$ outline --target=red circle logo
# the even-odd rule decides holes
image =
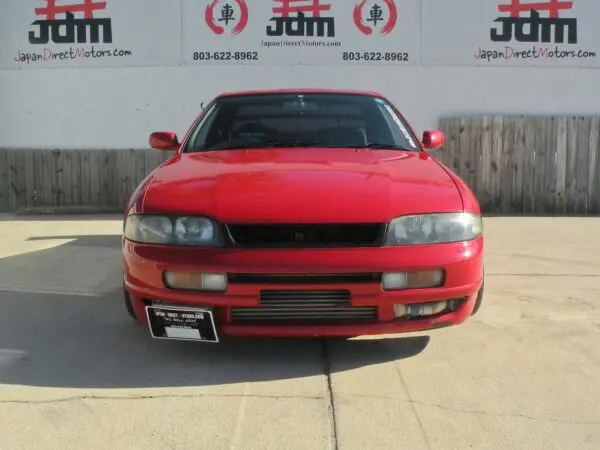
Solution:
[[[228,1],[216,0],[212,0],[207,6],[205,12],[205,20],[207,25],[212,32],[217,35],[222,35],[230,24],[236,24],[231,31],[231,35],[236,35],[242,32],[246,27],[248,23],[248,8],[245,0],[232,0]],[[218,3],[222,3],[222,6],[217,15],[215,13],[215,9]],[[237,3],[238,11],[232,7],[231,3]]]
[[[383,0],[388,10],[387,19],[385,16],[384,11],[385,10],[375,3],[368,11],[368,17],[365,18],[364,10],[367,0],[363,0],[354,7],[353,20],[356,26],[361,33],[368,36],[372,35],[375,28],[377,28],[381,25],[380,35],[387,35],[396,27],[398,16],[397,8],[394,0]]]

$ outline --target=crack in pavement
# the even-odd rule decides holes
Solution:
[[[418,405],[434,407],[450,411],[469,414],[503,417],[515,417],[529,419],[529,420],[546,422],[566,424],[589,425],[596,425],[600,424],[600,421],[585,421],[567,420],[548,418],[538,417],[517,413],[506,413],[478,410],[474,410],[464,409],[446,406],[438,403],[432,403],[410,400],[410,402]]]
[[[321,339],[323,370],[326,380],[327,402],[328,416],[330,421],[331,439],[330,443],[333,449],[334,450],[338,450],[338,438],[336,414],[335,408],[333,388],[331,374],[331,362],[325,339]]]
[[[325,396],[280,395],[241,394],[167,394],[161,395],[122,396],[98,396],[90,395],[74,396],[54,399],[42,400],[0,400],[0,404],[41,404],[64,403],[73,401],[92,400],[147,400],[173,398],[182,399],[205,398],[254,398],[277,399],[295,399],[318,400],[322,400],[326,398]]]
[[[457,408],[444,405],[440,403],[433,403],[410,399],[406,400],[398,397],[382,396],[366,394],[356,394],[335,394],[341,396],[358,397],[385,400],[397,400],[401,402],[424,406],[428,406],[455,412],[462,413],[480,415],[504,417],[514,417],[523,418],[535,421],[557,423],[563,424],[586,425],[600,425],[600,421],[585,421],[558,419],[533,416],[519,413],[507,413],[479,410],[473,410]]]
[[[330,396],[274,395],[242,394],[165,394],[163,395],[121,396],[95,396],[91,395],[67,397],[63,398],[44,400],[0,400],[0,404],[41,404],[64,403],[73,401],[94,400],[146,400],[172,398],[186,399],[201,398],[257,398],[280,399],[291,399],[324,400]],[[411,399],[405,400],[398,397],[372,395],[370,394],[341,394],[332,392],[333,395],[340,396],[358,397],[385,400],[396,400],[403,402],[417,405],[433,407],[460,413],[504,417],[516,417],[530,420],[563,424],[586,425],[600,425],[600,421],[590,421],[568,420],[534,416],[525,414],[508,412],[506,413],[473,409],[465,409],[447,406],[440,403],[434,403],[415,400]]]
[[[246,416],[248,397],[248,393],[250,388],[248,383],[244,383],[244,394],[239,406],[237,418],[233,434],[230,445],[230,450],[234,450],[241,447],[240,443],[242,438],[242,424],[244,421]]]
[[[392,353],[388,347],[386,346],[384,342],[379,342],[383,350],[393,357],[390,360],[400,381],[400,383],[409,403],[411,404],[411,408],[423,437],[426,447],[431,450],[432,448],[429,438],[427,434],[423,423],[415,407],[415,405],[407,385],[405,381],[400,368],[398,362],[397,358]]]

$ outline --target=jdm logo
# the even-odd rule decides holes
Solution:
[[[369,8],[365,8],[367,4],[367,0],[362,0],[359,4],[354,7],[353,20],[356,26],[361,33],[368,36],[373,34],[374,30],[379,28],[379,35],[387,35],[396,27],[398,15],[397,7],[394,0],[384,0],[380,3],[374,2]]]
[[[56,0],[46,0],[46,7],[35,8],[36,16],[45,18],[32,22],[32,26],[39,26],[39,36],[33,31],[29,31],[29,43],[34,44],[47,44],[51,41],[57,44],[92,43],[112,43],[112,26],[110,18],[94,18],[94,11],[102,11],[106,9],[107,1],[95,2],[91,0],[85,0],[80,4],[56,5]],[[74,13],[82,13],[83,18],[76,18]],[[64,15],[64,18],[56,18],[60,15]],[[102,31],[102,40],[100,40],[100,31]]]
[[[228,1],[212,0],[207,6],[205,12],[205,21],[211,31],[217,35],[223,35],[229,28],[232,35],[236,35],[242,32],[247,27],[248,21],[248,8],[245,0],[232,0]]]
[[[559,18],[560,11],[571,10],[573,6],[573,1],[546,0],[546,4],[539,0],[535,3],[521,3],[521,0],[510,0],[510,4],[498,5],[498,11],[509,13],[509,17],[499,17],[494,21],[503,25],[501,30],[491,28],[490,33],[490,39],[494,42],[509,42],[513,40],[526,43],[564,43],[566,34],[568,44],[578,44],[577,18]],[[541,17],[540,11],[548,13],[548,17]],[[528,17],[522,17],[520,13],[531,13]]]
[[[271,8],[274,15],[270,20],[276,24],[273,26],[267,26],[266,33],[269,36],[281,36],[285,35],[293,37],[335,37],[335,21],[334,17],[321,17],[321,13],[330,11],[332,7],[328,4],[321,4],[320,0],[273,0],[282,5]],[[291,16],[294,12],[297,16]],[[311,16],[306,16],[307,12]]]

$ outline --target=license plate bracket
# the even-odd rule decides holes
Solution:
[[[208,343],[218,343],[219,339],[215,324],[213,313],[211,310],[205,308],[178,306],[160,306],[148,305],[146,310],[151,336],[156,339],[178,340],[203,342]]]

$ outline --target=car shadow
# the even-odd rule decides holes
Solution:
[[[72,388],[142,388],[222,385],[235,383],[272,381],[321,375],[328,370],[340,372],[415,356],[427,348],[429,336],[374,338],[359,340],[305,338],[301,339],[225,339],[219,344],[205,344],[190,342],[153,340],[147,329],[128,317],[123,301],[120,276],[121,260],[120,235],[97,235],[93,236],[36,236],[28,240],[70,239],[67,243],[50,248],[0,259],[0,273],[19,267],[31,281],[33,287],[14,289],[7,288],[5,279],[0,294],[0,384]],[[44,271],[53,272],[62,283],[60,293],[46,290]],[[89,278],[91,289],[69,292],[70,276],[75,280]],[[71,275],[58,263],[68,260]],[[43,282],[34,285],[39,277]]]
[[[121,244],[122,239],[121,235],[91,235],[83,236],[61,235],[59,236],[35,236],[27,239],[28,242],[42,241],[46,242],[55,240],[59,241],[64,240],[68,240],[70,241],[60,245],[61,247],[68,246],[95,248],[101,247],[106,248],[119,249]]]

